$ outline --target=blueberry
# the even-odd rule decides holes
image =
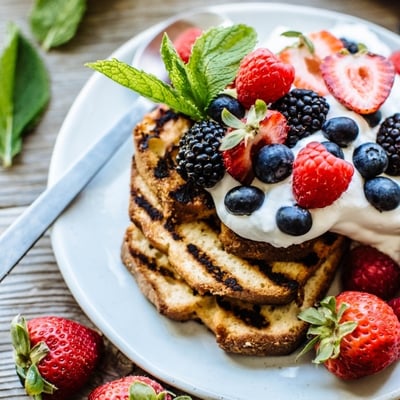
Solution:
[[[347,117],[335,117],[328,120],[323,124],[322,129],[323,134],[326,138],[342,147],[346,147],[350,143],[355,140],[359,132],[358,124],[352,119]]]
[[[384,172],[388,165],[388,157],[385,151],[379,144],[373,142],[369,142],[361,145],[356,148],[353,153],[353,161],[354,165],[359,172],[363,177],[367,179],[372,178]]]
[[[362,116],[366,121],[371,128],[376,127],[380,122],[382,118],[382,113],[379,109],[375,112],[370,114],[362,114]]]
[[[277,211],[276,218],[276,222],[279,229],[283,232],[290,235],[294,236],[298,236],[302,235],[306,233],[311,229],[312,225],[312,217],[309,211],[296,205],[292,206],[286,206],[282,207]]]
[[[264,183],[275,183],[281,181],[289,176],[292,171],[294,159],[294,154],[288,147],[282,144],[270,144],[262,147],[256,156],[254,166],[255,175]]]
[[[257,187],[253,186],[238,186],[229,190],[226,195],[224,201],[225,206],[229,212],[235,215],[248,215],[252,214],[255,210],[259,209],[264,201],[265,195],[263,191]]]
[[[400,203],[400,187],[396,182],[389,178],[379,176],[366,181],[364,185],[364,193],[366,197],[370,204],[380,211],[389,211],[394,209],[398,207]]]
[[[245,109],[241,103],[235,98],[226,94],[222,94],[217,96],[214,100],[212,100],[208,108],[207,113],[211,118],[220,123],[223,124],[222,117],[221,119],[221,114],[224,108],[225,108],[229,111],[234,115],[240,119],[244,117],[245,113]]]
[[[332,154],[338,158],[343,159],[344,159],[344,154],[342,149],[336,143],[329,141],[325,141],[320,143]]]

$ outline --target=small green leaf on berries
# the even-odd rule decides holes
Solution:
[[[300,46],[305,45],[311,54],[314,54],[315,49],[314,46],[313,42],[305,35],[301,32],[297,31],[286,31],[281,34],[281,35],[285,37],[299,38],[298,46]]]

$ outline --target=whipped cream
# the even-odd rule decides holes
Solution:
[[[291,176],[281,182],[273,184],[266,184],[255,178],[252,184],[262,189],[265,193],[265,199],[263,205],[249,216],[240,216],[229,213],[224,204],[225,195],[232,188],[240,184],[228,174],[216,185],[209,190],[214,200],[219,218],[231,229],[242,237],[257,241],[267,242],[277,247],[287,247],[293,244],[298,244],[319,236],[328,231],[344,235],[355,241],[374,246],[400,263],[400,206],[393,210],[380,212],[371,205],[365,197],[363,189],[364,180],[355,168],[352,180],[346,192],[330,206],[309,210],[312,216],[313,225],[309,232],[300,236],[291,236],[280,231],[275,220],[276,213],[280,207],[296,204],[292,191],[291,182]],[[371,128],[362,116],[345,108],[331,96],[326,96],[330,109],[326,119],[339,116],[348,116],[358,123],[359,133],[355,141],[343,149],[345,160],[352,163],[352,155],[355,148],[365,142],[375,142],[378,127]],[[390,54],[390,49],[377,38],[375,34],[362,25],[352,25],[339,25],[330,31],[338,37],[344,37],[364,43],[373,52],[386,56]],[[400,111],[400,79],[397,75],[390,95],[381,108],[382,120]],[[288,43],[286,38],[280,39],[279,33],[288,29],[278,28],[271,36],[265,46],[276,52]],[[292,150],[295,155],[308,143],[314,141],[322,142],[327,140],[320,131],[299,141]],[[400,184],[400,177],[387,176],[391,179]]]

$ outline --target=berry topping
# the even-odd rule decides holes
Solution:
[[[192,27],[185,30],[177,36],[173,43],[176,50],[178,54],[184,63],[188,62],[191,54],[193,45],[197,39],[197,38],[201,36],[202,32],[201,28],[196,27]]]
[[[378,131],[376,141],[379,144],[383,147],[387,154],[389,159],[389,164],[386,173],[390,175],[396,176],[400,176],[400,113],[396,113],[383,121]]]
[[[225,197],[224,202],[225,206],[229,212],[235,215],[250,215],[256,210],[260,208],[264,200],[265,195],[263,191],[257,187],[253,186],[237,186],[228,191]]]
[[[394,66],[395,70],[397,74],[400,74],[400,50],[396,50],[390,55],[389,59],[392,63]]]
[[[340,38],[345,49],[347,49],[351,54],[355,54],[359,51],[359,47],[357,43],[349,39],[345,38]]]
[[[400,188],[398,184],[390,178],[379,176],[366,181],[364,185],[364,193],[366,198],[371,205],[380,211],[389,211],[394,209],[398,207],[400,203]]]
[[[320,96],[315,91],[304,89],[294,89],[271,105],[270,108],[280,111],[286,118],[288,122],[289,128],[288,136],[286,142],[289,147],[293,147],[299,140],[312,134],[320,129],[325,121],[329,109],[329,105],[324,97]]]
[[[388,299],[394,296],[400,288],[400,267],[393,259],[373,247],[365,245],[359,245],[349,251],[345,260],[343,267],[343,272],[342,279],[344,290],[352,290],[363,291],[374,294],[383,299]]]
[[[366,120],[366,121],[371,128],[378,126],[382,118],[382,113],[379,109],[375,112],[370,114],[365,114],[361,116]]]
[[[337,157],[341,159],[344,159],[344,153],[341,147],[335,143],[330,141],[325,141],[320,143],[332,154]]]
[[[333,155],[321,144],[317,142],[311,142],[299,152],[294,162],[293,173],[292,187],[296,202],[302,207],[307,208],[319,208],[327,206],[331,204],[340,197],[342,193],[346,191],[350,183],[354,170],[353,166],[349,163]]]
[[[306,36],[299,32],[290,31],[283,34],[285,36],[298,38],[298,42],[294,46],[288,47],[279,53],[279,58],[283,61],[294,66],[295,72],[294,86],[298,88],[310,89],[322,96],[326,95],[328,91],[320,72],[320,65],[323,59],[327,56],[335,53],[341,50],[343,47],[342,41],[323,29],[322,31],[314,32]]]
[[[359,132],[359,128],[356,122],[351,118],[342,116],[340,117],[335,117],[328,120],[323,124],[322,128],[322,132],[326,138],[342,147],[345,147],[353,141],[355,140]]]
[[[238,100],[231,96],[227,94],[221,94],[214,99],[210,104],[207,111],[208,114],[211,118],[220,123],[223,124],[221,115],[222,111],[226,108],[229,112],[235,116],[240,119],[244,117],[245,113],[244,107],[240,104]]]
[[[308,210],[295,205],[293,206],[288,206],[282,207],[277,211],[276,218],[276,222],[279,229],[283,232],[290,235],[295,236],[299,236],[307,233],[311,229],[312,225],[312,218],[311,214]]]
[[[394,80],[395,73],[393,66],[389,60],[382,56],[361,51],[356,54],[351,54],[339,53],[326,57],[321,64],[321,73],[330,93],[341,103],[349,109],[361,114],[369,114],[377,111],[387,98],[390,93]]]
[[[222,114],[224,123],[232,128],[224,138],[220,148],[226,170],[229,174],[241,183],[245,185],[250,184],[254,177],[253,160],[259,149],[265,145],[275,143],[284,143],[287,137],[288,128],[285,117],[277,111],[267,110],[266,105],[263,101],[257,100],[254,106],[251,107],[245,120],[240,120],[235,117],[225,109]]]
[[[355,167],[362,176],[367,179],[372,178],[382,173],[386,170],[388,163],[388,158],[386,153],[382,147],[378,144],[372,142],[370,143],[365,143],[359,146],[354,150],[353,155],[353,163]]]
[[[254,104],[257,99],[261,99],[267,103],[274,102],[289,91],[294,79],[294,69],[291,64],[284,63],[270,51],[264,48],[258,48],[243,58],[238,71],[235,83],[237,92],[238,100],[247,108]]]
[[[275,183],[283,180],[291,175],[293,166],[294,156],[293,152],[288,147],[283,144],[270,144],[261,148],[255,157],[254,165],[254,169],[256,177],[265,183]]]
[[[212,187],[222,178],[225,172],[222,157],[218,149],[225,134],[225,129],[218,123],[210,120],[207,120],[196,123],[181,139],[179,145],[179,149],[176,160],[178,173],[186,180],[192,181],[202,187]]]

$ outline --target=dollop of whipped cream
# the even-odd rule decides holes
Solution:
[[[262,189],[265,193],[265,199],[263,205],[249,216],[239,216],[229,213],[224,204],[225,195],[232,188],[240,184],[228,174],[216,185],[209,190],[214,200],[218,215],[224,224],[242,237],[256,241],[267,242],[276,247],[287,247],[293,244],[298,244],[319,236],[328,231],[344,235],[355,241],[373,246],[387,254],[400,263],[400,206],[393,210],[380,212],[369,203],[365,197],[363,189],[364,180],[355,168],[352,180],[347,190],[332,205],[322,208],[310,209],[313,223],[309,232],[300,236],[293,236],[283,233],[277,226],[275,218],[278,209],[283,206],[289,206],[295,204],[290,177],[281,182],[273,184],[265,184],[256,178],[251,184]],[[375,142],[379,126],[371,128],[363,117],[356,113],[349,110],[343,106],[331,96],[326,96],[330,109],[326,119],[339,116],[346,116],[352,118],[357,124],[359,128],[359,134],[354,142],[342,149],[346,160],[352,163],[352,155],[355,148],[365,142]],[[364,43],[371,52],[386,56],[390,55],[390,49],[372,32],[366,26],[359,24],[339,25],[330,31],[338,37],[345,37],[355,41]],[[382,121],[400,110],[400,79],[397,75],[390,95],[381,108],[382,116]],[[282,27],[274,31],[264,46],[275,52],[281,49],[288,44],[288,38],[281,38],[280,33],[286,30]],[[320,130],[306,138],[300,140],[292,150],[295,156],[308,143],[314,141],[327,141]],[[400,185],[400,177],[389,177]]]

